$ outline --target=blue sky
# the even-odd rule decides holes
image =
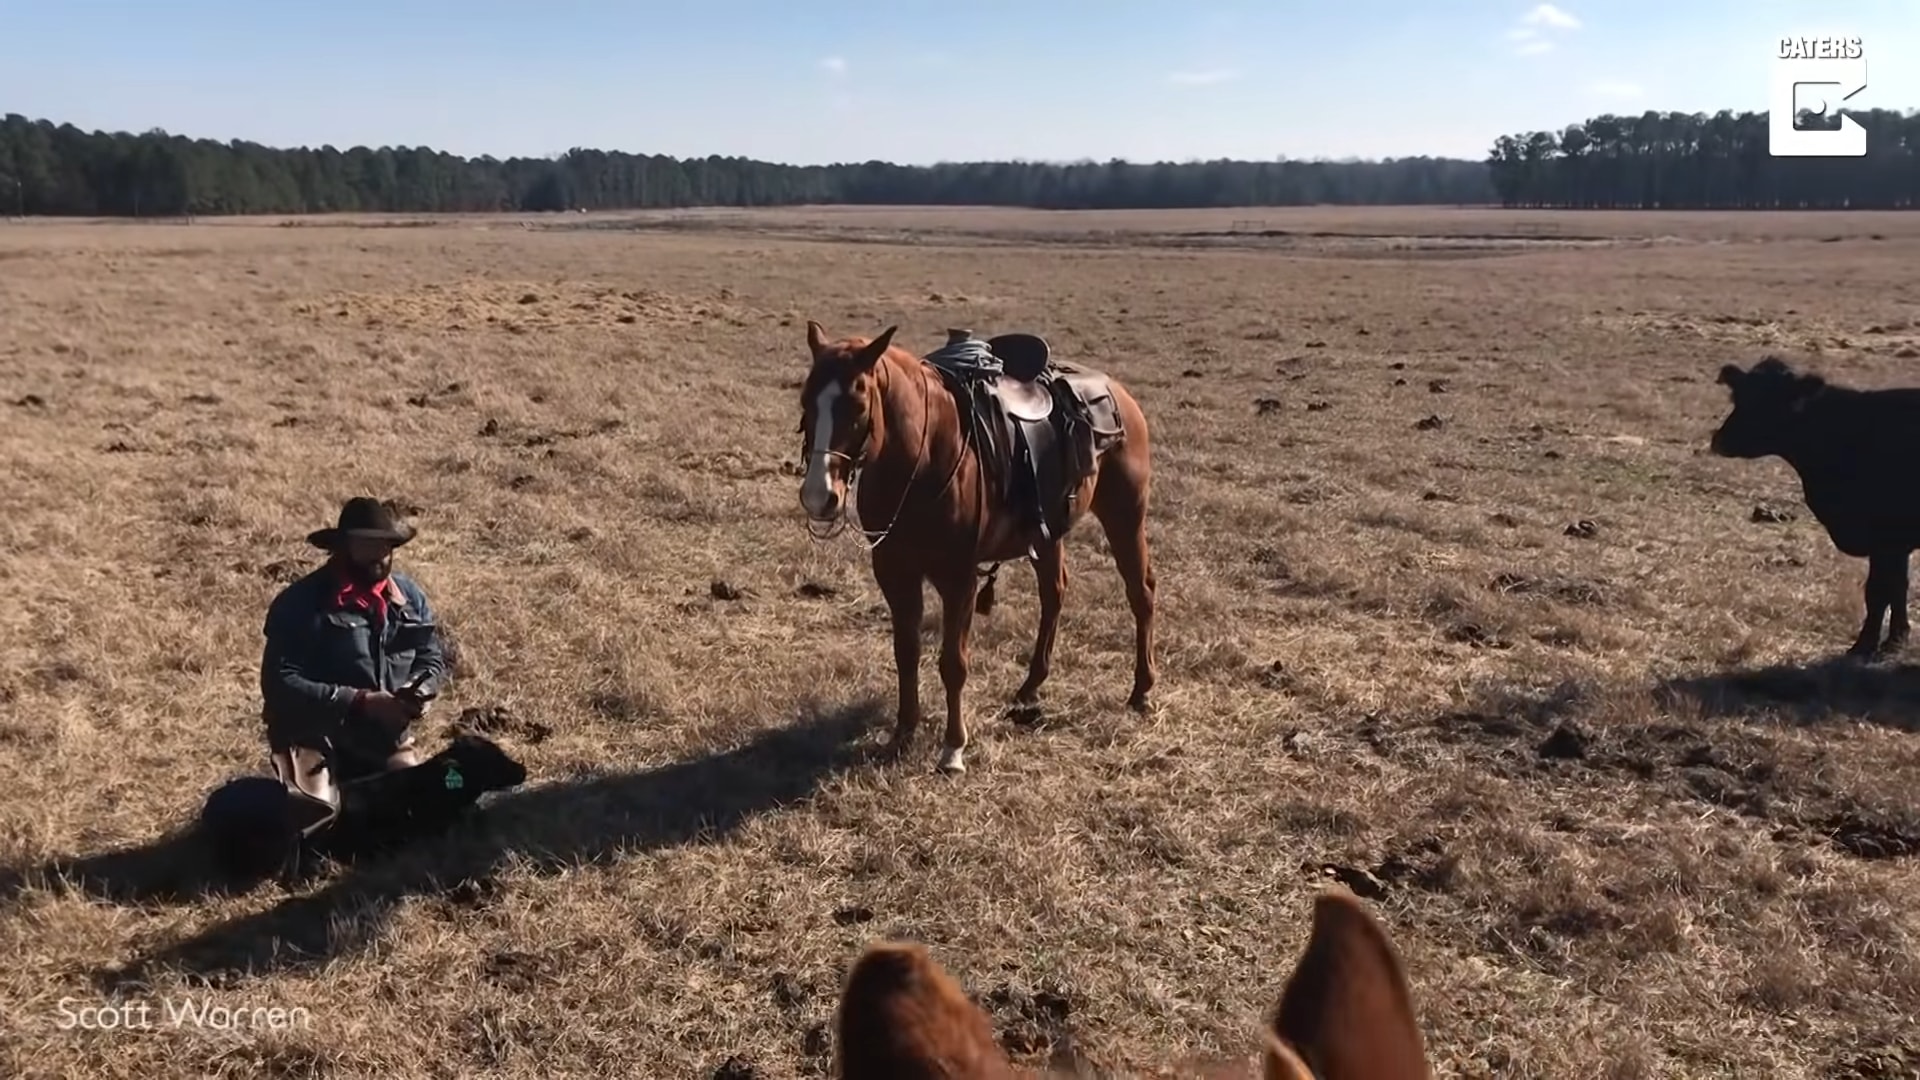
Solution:
[[[1774,42],[1783,33],[1846,33],[1863,37],[1871,80],[1856,105],[1920,108],[1920,0],[1318,0],[1107,0],[870,0],[713,0],[330,0],[319,5],[272,0],[0,0],[0,110],[109,130],[151,129],[280,145],[424,144],[465,154],[548,155],[577,145],[688,156],[735,154],[796,163],[869,160],[1301,158],[1438,153],[1480,158],[1499,133],[1563,126],[1605,111],[1763,109]]]

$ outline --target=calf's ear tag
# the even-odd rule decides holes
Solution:
[[[444,784],[447,790],[456,790],[464,787],[464,779],[457,767],[450,765],[445,775]]]

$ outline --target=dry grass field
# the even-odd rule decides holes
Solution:
[[[816,210],[531,218],[0,224],[0,984],[0,1075],[15,1077],[821,1077],[839,979],[868,938],[918,937],[988,1008],[1019,1057],[1139,1070],[1185,1058],[1250,1057],[1255,1027],[1304,941],[1311,894],[1335,878],[1366,894],[1405,959],[1439,1076],[1882,1078],[1920,1075],[1920,668],[1835,664],[1858,625],[1865,565],[1833,551],[1783,463],[1718,460],[1704,446],[1728,406],[1715,369],[1773,351],[1859,386],[1920,380],[1920,215],[1550,214],[1388,209],[1084,215],[955,210]],[[885,610],[856,537],[810,541],[797,502],[805,320],[930,351],[950,326],[1033,332],[1133,387],[1153,424],[1161,673],[1154,712],[1127,711],[1132,631],[1119,581],[1091,519],[1069,539],[1071,582],[1043,719],[1016,725],[999,713],[1021,678],[1037,612],[1031,574],[1008,567],[995,614],[975,624],[970,772],[936,776],[939,680],[927,656],[918,753],[894,765],[869,758],[891,725],[892,665]],[[265,602],[315,559],[301,538],[360,492],[406,503],[422,533],[398,560],[428,588],[458,646],[457,680],[423,724],[428,750],[461,725],[492,731],[534,774],[479,830],[393,860],[337,869],[302,894],[203,895],[165,836],[227,775],[265,770],[256,677]],[[176,1024],[162,1009],[190,1002],[305,1010],[283,1031]],[[74,1029],[77,1007],[147,1003],[145,1030]]]

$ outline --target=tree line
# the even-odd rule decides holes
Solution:
[[[275,148],[252,142],[188,138],[157,129],[139,134],[93,131],[9,113],[0,124],[0,214],[111,216],[373,212],[543,211],[814,204],[1019,206],[1053,209],[1169,208],[1309,205],[1429,205],[1498,203],[1507,207],[1670,208],[1912,207],[1920,190],[1920,114],[1878,110],[1859,116],[1869,132],[1865,158],[1770,158],[1765,113],[1605,115],[1562,130],[1500,136],[1485,161],[1421,156],[1377,161],[977,162],[906,166],[877,161],[798,167],[737,157],[679,158],[577,148],[555,157],[468,158],[424,147]]]
[[[754,207],[803,204],[992,205],[1072,209],[1290,205],[1315,204],[1483,203],[1492,198],[1484,162],[1424,157],[1369,162],[1228,161],[1182,164],[985,162],[908,166],[879,162],[796,167],[736,157],[687,158],[577,148],[555,158],[468,158],[424,147],[274,148],[242,140],[193,139],[156,130],[138,134],[83,131],[72,125],[9,115],[0,124],[0,213],[59,215],[301,214],[344,211],[447,212],[598,210],[716,205]]]
[[[1767,113],[1721,111],[1715,114],[1648,111],[1638,116],[1603,115],[1556,132],[1538,131],[1499,137],[1489,155],[1490,181],[1502,206],[1512,207],[1634,209],[1910,209],[1920,200],[1920,112],[1877,109],[1852,115],[1867,130],[1865,157],[1770,157]]]

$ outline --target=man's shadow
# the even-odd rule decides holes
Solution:
[[[1901,663],[1867,664],[1845,655],[1803,664],[1784,664],[1680,677],[1663,681],[1656,689],[1657,699],[1670,704],[1687,702],[1707,716],[1748,719],[1771,717],[1809,726],[1840,717],[1864,721],[1908,732],[1920,732],[1920,665]]]
[[[882,711],[878,700],[834,708],[804,707],[799,722],[763,732],[732,749],[638,772],[603,774],[553,783],[497,798],[471,823],[438,842],[404,849],[392,857],[357,862],[315,893],[287,898],[264,912],[220,923],[117,968],[96,973],[96,982],[107,994],[138,987],[163,970],[219,980],[315,967],[373,944],[403,900],[436,895],[455,905],[479,906],[503,890],[497,876],[511,860],[517,870],[549,875],[585,863],[607,863],[629,854],[693,843],[719,843],[755,816],[811,796],[825,778],[863,758],[852,744]],[[222,887],[212,877],[205,886],[159,869],[165,847],[101,856],[154,874],[141,887],[121,878],[113,890],[122,895],[170,896],[209,895]],[[97,870],[88,880],[98,884],[110,874]]]
[[[90,897],[126,905],[147,906],[188,903],[247,892],[258,883],[225,875],[191,823],[150,841],[95,854],[59,857],[29,868],[0,868],[0,906],[13,900],[30,887],[55,892],[73,891]]]

